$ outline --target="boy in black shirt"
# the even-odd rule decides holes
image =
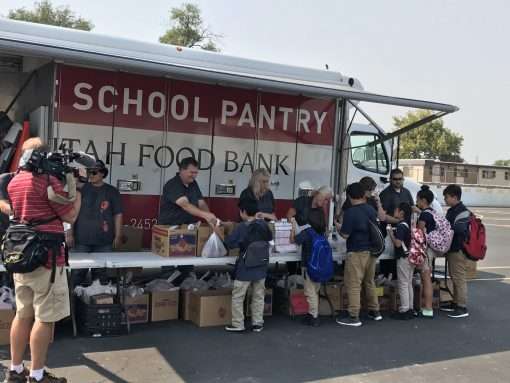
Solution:
[[[225,244],[229,249],[240,248],[240,254],[236,262],[235,268],[234,287],[232,293],[232,324],[224,328],[230,332],[241,332],[245,330],[244,315],[244,302],[248,288],[252,286],[253,290],[251,303],[252,319],[252,332],[262,332],[264,322],[263,318],[265,287],[265,280],[267,272],[269,259],[269,243],[272,239],[272,234],[266,221],[255,217],[258,211],[257,201],[253,199],[246,199],[241,202],[240,210],[247,219],[239,224],[233,232],[225,238]],[[257,258],[254,266],[252,255]],[[258,246],[249,250],[250,245]],[[215,225],[216,234],[220,234]]]
[[[302,263],[304,279],[304,291],[308,304],[309,309],[304,321],[308,325],[315,327],[319,327],[319,297],[320,283],[312,281],[307,274],[306,269],[308,262],[313,250],[313,238],[310,232],[311,230],[320,235],[324,235],[326,231],[326,225],[324,219],[324,215],[322,211],[310,210],[308,217],[308,224],[304,226],[300,232],[296,236],[297,223],[295,219],[292,219],[293,227],[291,234],[291,241],[302,246]]]
[[[367,299],[368,312],[369,318],[377,321],[382,320],[379,310],[378,298],[376,294],[374,277],[377,258],[372,256],[370,252],[371,246],[369,228],[370,220],[377,225],[377,215],[375,210],[366,203],[365,191],[359,183],[353,183],[347,187],[347,194],[353,206],[345,212],[342,225],[340,229],[340,235],[347,240],[347,257],[345,261],[344,280],[348,295],[349,304],[348,308],[349,316],[346,318],[339,318],[336,320],[338,324],[357,327],[363,325],[359,319],[360,303],[360,296],[362,285],[365,290],[365,295]]]
[[[470,212],[464,205],[461,200],[462,192],[461,187],[457,185],[449,185],[444,189],[443,193],[445,201],[449,208],[446,214],[446,218],[449,222],[454,232],[454,235],[450,250],[446,255],[449,270],[453,284],[453,302],[440,308],[441,311],[449,312],[448,317],[455,318],[461,318],[468,317],[469,313],[467,309],[467,285],[466,278],[467,258],[463,252],[463,245],[468,235],[468,227]]]
[[[411,231],[408,222],[412,213],[411,206],[404,202],[399,205],[395,210],[394,217],[400,221],[394,229],[388,229],[388,233],[395,247],[395,256],[397,259],[397,270],[398,286],[400,298],[400,305],[398,314],[395,315],[395,319],[407,320],[414,318],[413,311],[414,294],[412,282],[415,266],[408,261],[408,253],[411,243]]]

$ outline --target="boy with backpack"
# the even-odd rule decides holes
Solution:
[[[320,326],[319,317],[319,292],[321,283],[320,279],[322,275],[314,281],[314,276],[310,276],[307,267],[313,254],[324,257],[329,257],[330,267],[327,271],[329,278],[326,275],[325,279],[331,278],[333,271],[333,265],[331,251],[330,247],[325,238],[326,226],[323,211],[311,210],[308,216],[308,223],[302,227],[300,232],[296,235],[297,225],[296,220],[292,217],[293,228],[291,234],[290,241],[302,246],[302,261],[304,281],[304,291],[308,304],[308,313],[304,319],[304,324],[316,327]],[[324,245],[325,252],[321,254],[316,254],[321,252],[320,247]],[[320,241],[321,238],[326,241]]]
[[[467,258],[463,251],[465,243],[469,235],[469,225],[471,214],[461,201],[462,191],[460,186],[452,184],[446,187],[443,192],[445,202],[449,207],[446,217],[449,222],[454,233],[452,242],[449,250],[446,256],[447,263],[453,284],[453,301],[445,306],[439,307],[441,311],[449,312],[448,317],[453,318],[461,318],[468,317],[469,313],[467,309],[467,282],[466,278]]]
[[[400,303],[399,312],[394,317],[395,319],[404,320],[414,319],[413,308],[414,294],[412,281],[415,267],[409,260],[409,251],[411,244],[411,231],[408,222],[411,218],[412,210],[411,206],[407,203],[403,202],[394,210],[394,218],[399,221],[396,227],[388,230],[388,234],[394,245],[395,249],[395,257],[397,260],[397,271],[398,287],[400,298]]]
[[[370,224],[377,224],[377,214],[374,208],[366,203],[365,191],[359,183],[353,183],[348,186],[346,192],[353,206],[345,212],[339,234],[346,239],[347,255],[344,272],[344,281],[348,296],[348,316],[344,318],[337,318],[336,322],[341,325],[357,327],[363,325],[359,318],[361,288],[364,288],[367,301],[369,318],[376,321],[383,320],[379,310],[378,298],[375,289],[375,283],[374,279],[376,262],[377,258],[371,255],[372,245],[370,235]]]
[[[269,243],[272,239],[272,233],[266,221],[255,217],[258,211],[257,201],[253,199],[245,199],[240,202],[240,211],[246,217],[246,221],[240,223],[232,233],[224,239],[227,249],[240,248],[240,254],[235,264],[234,285],[232,293],[232,320],[231,325],[226,326],[225,330],[231,332],[241,332],[245,331],[244,314],[244,301],[250,284],[253,290],[251,304],[252,324],[251,331],[256,332],[262,332],[264,322],[263,317],[264,305],[265,283],[269,261],[270,250]],[[215,228],[217,234],[220,235],[219,229]]]

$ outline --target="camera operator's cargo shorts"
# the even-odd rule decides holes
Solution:
[[[23,318],[31,318],[35,317],[39,322],[54,323],[70,315],[70,307],[67,274],[65,268],[57,265],[54,283],[51,283],[51,274],[52,270],[42,266],[30,273],[18,274],[14,274],[15,290],[17,313],[18,317]]]

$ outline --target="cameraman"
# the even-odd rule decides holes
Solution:
[[[65,267],[65,250],[60,244],[60,251],[56,256],[56,266],[53,283],[52,279],[52,257],[49,257],[47,265],[39,267],[31,273],[13,274],[15,286],[17,312],[11,327],[11,365],[5,381],[9,383],[22,382],[67,383],[66,379],[56,377],[44,370],[46,358],[54,323],[70,315],[69,296]],[[22,168],[9,183],[8,190],[14,218],[22,222],[33,222],[47,220],[55,215],[54,220],[36,226],[37,232],[60,234],[64,234],[63,221],[73,224],[78,215],[81,203],[81,196],[78,192],[73,203],[57,203],[50,200],[64,199],[68,198],[68,193],[64,191],[64,184],[55,177],[45,174],[36,174]],[[26,140],[22,148],[24,153],[29,150],[44,152],[46,148],[38,137]],[[30,375],[22,363],[27,343],[30,345],[31,357]]]

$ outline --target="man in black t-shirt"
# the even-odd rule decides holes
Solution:
[[[103,161],[97,160],[94,167],[87,169],[88,182],[84,184],[80,190],[82,197],[82,208],[74,225],[72,230],[68,231],[67,236],[67,241],[68,245],[73,246],[75,251],[80,252],[108,252],[122,244],[122,227],[123,221],[121,199],[119,191],[113,186],[104,182],[104,178],[108,175],[108,170]]]
[[[198,163],[193,157],[189,157],[182,160],[179,165],[179,173],[165,184],[162,195],[158,223],[162,225],[177,225],[194,223],[201,219],[203,219],[209,223],[214,225],[216,221],[216,216],[210,212],[209,208],[203,197],[199,187],[195,179],[198,174]]]

